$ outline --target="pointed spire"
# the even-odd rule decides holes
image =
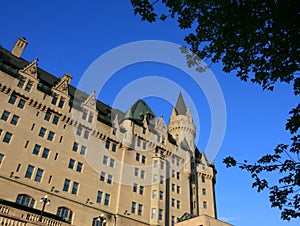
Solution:
[[[175,109],[176,109],[178,115],[185,115],[187,111],[187,110],[183,97],[181,91],[178,97]]]

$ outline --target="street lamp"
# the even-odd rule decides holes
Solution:
[[[95,222],[93,225],[96,226],[102,226],[104,222],[105,224],[106,222],[106,217],[104,217],[104,214],[102,214],[98,217],[96,217],[94,218]]]
[[[39,217],[39,221],[42,222],[42,218],[45,208],[46,205],[50,205],[50,198],[49,200],[47,195],[45,195],[45,196],[41,198],[39,202],[42,203],[43,201],[43,205],[40,216]]]

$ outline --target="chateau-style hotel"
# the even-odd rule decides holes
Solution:
[[[77,89],[70,84],[72,77],[67,74],[57,77],[38,67],[37,59],[30,61],[23,59],[21,55],[27,44],[26,38],[19,38],[11,51],[0,46],[0,99],[1,103],[0,114],[0,225],[21,226],[47,225],[52,226],[100,226],[167,225],[228,226],[230,225],[217,219],[215,196],[216,169],[207,160],[204,153],[200,153],[194,143],[196,130],[190,111],[186,106],[181,94],[173,93],[178,96],[177,104],[173,108],[168,125],[161,118],[157,116],[143,100],[138,100],[125,112],[113,108],[96,99],[93,92],[89,94]]]

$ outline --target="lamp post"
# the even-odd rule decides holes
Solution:
[[[102,214],[98,217],[93,218],[96,220],[96,221],[94,226],[102,226],[104,222],[105,224],[106,222],[106,217],[104,217],[104,214]],[[98,224],[99,223],[101,224]]]
[[[47,195],[45,195],[45,196],[41,198],[39,202],[41,202],[39,203],[43,202],[43,205],[40,216],[39,217],[39,221],[42,222],[42,218],[45,208],[46,205],[50,205],[50,198],[49,200]]]

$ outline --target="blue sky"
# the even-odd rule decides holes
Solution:
[[[183,39],[186,32],[178,30],[176,23],[171,21],[161,22],[150,24],[140,21],[139,17],[134,16],[129,0],[93,1],[2,1],[1,6],[1,12],[0,16],[1,24],[0,45],[10,50],[18,37],[26,37],[29,43],[22,57],[30,61],[39,56],[39,66],[49,72],[59,77],[66,73],[73,75],[72,85],[76,85],[89,66],[100,56],[111,49],[130,42],[145,40],[161,40],[184,45]],[[226,132],[222,146],[215,160],[215,164],[218,171],[216,188],[218,217],[237,226],[270,225],[274,226],[285,225],[298,225],[300,221],[281,222],[279,210],[269,208],[270,206],[266,192],[258,193],[251,188],[251,182],[248,174],[237,169],[226,169],[221,162],[226,156],[231,155],[241,160],[246,159],[254,161],[267,152],[271,152],[277,144],[288,141],[288,134],[284,129],[289,110],[296,106],[297,100],[292,95],[292,90],[289,85],[279,84],[274,92],[262,91],[258,85],[242,82],[232,74],[226,74],[221,71],[221,65],[215,64],[211,68],[222,89],[226,104],[227,118]],[[210,133],[211,120],[210,111],[207,101],[201,90],[195,88],[195,84],[187,80],[182,73],[176,69],[160,64],[145,63],[127,67],[117,73],[107,84],[100,96],[101,100],[111,105],[119,90],[127,84],[143,76],[159,76],[167,78],[179,84],[187,93],[197,105],[201,128],[197,145],[201,150],[205,150]],[[171,104],[159,98],[146,98],[146,100],[157,115],[163,115],[167,124],[171,109]],[[175,97],[179,93],[174,93]]]

